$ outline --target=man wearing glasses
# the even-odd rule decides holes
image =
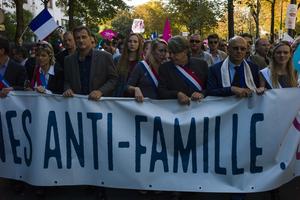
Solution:
[[[220,62],[224,60],[227,56],[228,55],[224,52],[218,49],[219,41],[219,36],[216,34],[212,34],[208,36],[208,40],[209,52],[212,56],[213,60],[213,64],[219,63]]]
[[[211,66],[213,64],[213,60],[212,56],[208,53],[204,51],[203,52],[202,46],[203,42],[201,41],[200,36],[199,34],[194,34],[192,35],[191,36],[189,42],[191,50],[191,57],[193,57],[198,58],[207,62],[208,66]]]
[[[235,95],[240,98],[245,97],[251,97],[252,93],[256,92],[259,94],[263,93],[263,88],[259,88],[259,70],[257,66],[245,60],[245,56],[247,49],[247,43],[245,39],[239,36],[235,36],[229,40],[228,53],[228,57],[222,62],[218,63],[214,65],[209,68],[208,82],[207,83],[208,95],[215,96],[230,96]]]

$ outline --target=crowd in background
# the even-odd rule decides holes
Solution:
[[[78,25],[72,32],[65,32],[62,39],[63,43],[63,49],[56,53],[50,43],[43,41],[35,43],[28,52],[24,46],[17,46],[10,48],[8,39],[0,37],[0,76],[1,80],[0,89],[0,95],[3,99],[13,90],[26,90],[49,94],[60,94],[66,97],[72,97],[76,94],[87,95],[89,99],[98,101],[102,96],[115,97],[134,97],[136,101],[142,103],[145,98],[158,99],[177,99],[180,104],[188,105],[193,101],[199,101],[207,96],[235,96],[239,98],[249,98],[254,93],[262,95],[265,90],[274,88],[299,87],[299,76],[293,65],[292,58],[295,50],[300,42],[297,38],[293,44],[282,41],[273,45],[265,38],[259,38],[254,41],[252,36],[248,34],[233,37],[228,41],[220,39],[217,34],[209,34],[206,44],[200,34],[193,34],[187,38],[180,36],[175,36],[166,41],[160,38],[152,40],[145,40],[140,34],[131,33],[126,37],[117,37],[112,40],[102,40],[100,44],[87,27]],[[243,199],[243,195],[238,195],[237,199]]]
[[[297,73],[293,68],[292,59],[293,53],[299,41],[297,40],[292,44],[281,42],[272,45],[265,37],[256,39],[253,46],[253,37],[249,34],[244,34],[231,38],[228,42],[219,38],[217,34],[210,34],[205,41],[199,34],[193,34],[187,38],[180,36],[174,36],[168,41],[158,38],[152,40],[145,40],[140,34],[131,33],[125,38],[121,36],[116,37],[111,40],[105,39],[98,44],[98,39],[85,26],[80,26],[72,32],[65,32],[62,37],[62,48],[55,50],[50,43],[43,40],[32,45],[29,52],[24,46],[15,46],[11,48],[6,44],[5,38],[1,38],[0,49],[3,49],[3,55],[0,61],[6,68],[0,70],[3,80],[7,82],[8,86],[2,86],[1,97],[5,96],[12,90],[34,90],[41,93],[51,93],[62,94],[67,97],[77,94],[89,95],[90,99],[97,100],[104,96],[127,97],[135,97],[138,102],[142,102],[145,97],[156,99],[177,99],[182,104],[188,104],[192,100],[199,100],[208,95],[219,96],[226,96],[235,95],[241,97],[251,96],[254,91],[261,95],[265,89],[284,87],[293,87],[297,86],[298,77]],[[227,64],[226,70],[221,70],[221,66]],[[235,81],[237,74],[240,81]],[[9,72],[14,71],[14,76]],[[12,64],[14,69],[10,69]]]

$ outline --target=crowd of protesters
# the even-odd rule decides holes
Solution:
[[[40,93],[55,94],[60,94],[65,97],[72,97],[76,94],[87,95],[89,99],[97,101],[103,97],[134,97],[136,101],[142,103],[145,98],[158,99],[177,99],[180,105],[188,105],[193,101],[199,101],[207,96],[235,96],[239,98],[249,98],[254,93],[261,95],[268,89],[276,88],[299,87],[299,77],[292,63],[292,58],[299,41],[297,40],[292,44],[283,41],[271,45],[267,38],[258,38],[254,43],[251,35],[245,34],[231,38],[228,42],[219,38],[218,34],[212,34],[207,37],[207,45],[199,34],[194,34],[189,37],[175,36],[166,41],[162,39],[146,40],[140,34],[134,33],[129,34],[125,39],[102,40],[101,44],[97,45],[97,39],[86,26],[78,26],[71,32],[65,32],[62,39],[64,50],[55,55],[52,45],[45,41],[40,41],[33,46],[29,55],[25,47],[19,46],[9,49],[9,42],[6,38],[0,37],[0,97],[4,98],[13,90],[21,90],[36,91]],[[244,199],[243,195],[232,196],[236,199]],[[181,195],[175,195],[176,199]]]

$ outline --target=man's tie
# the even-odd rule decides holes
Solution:
[[[235,74],[232,82],[232,86],[242,87],[240,85],[240,77],[239,70],[239,66],[235,66],[234,68],[235,70]]]

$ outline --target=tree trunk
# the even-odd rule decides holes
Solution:
[[[72,31],[75,25],[74,22],[74,0],[69,0],[68,5],[69,5],[69,9],[68,13],[69,17],[69,22],[68,27],[69,25],[69,30]]]
[[[14,0],[16,7],[16,19],[17,23],[16,30],[15,38],[15,42],[17,45],[21,45],[20,42],[21,42],[20,39],[22,38],[20,38],[24,30],[24,26],[23,13],[23,0]]]
[[[261,7],[260,0],[257,0],[256,7],[256,22],[255,20],[256,24],[256,38],[259,38],[260,37],[259,22],[260,11]]]
[[[228,0],[228,39],[232,38],[233,36],[234,38],[234,9],[233,0]]]
[[[270,34],[271,38],[270,36],[271,43],[274,43],[275,37],[274,25],[275,23],[275,6],[276,0],[273,0],[271,3],[271,23],[270,32],[271,36]]]
[[[44,9],[47,9],[48,8],[48,4],[49,0],[42,0],[42,2],[44,5]]]

